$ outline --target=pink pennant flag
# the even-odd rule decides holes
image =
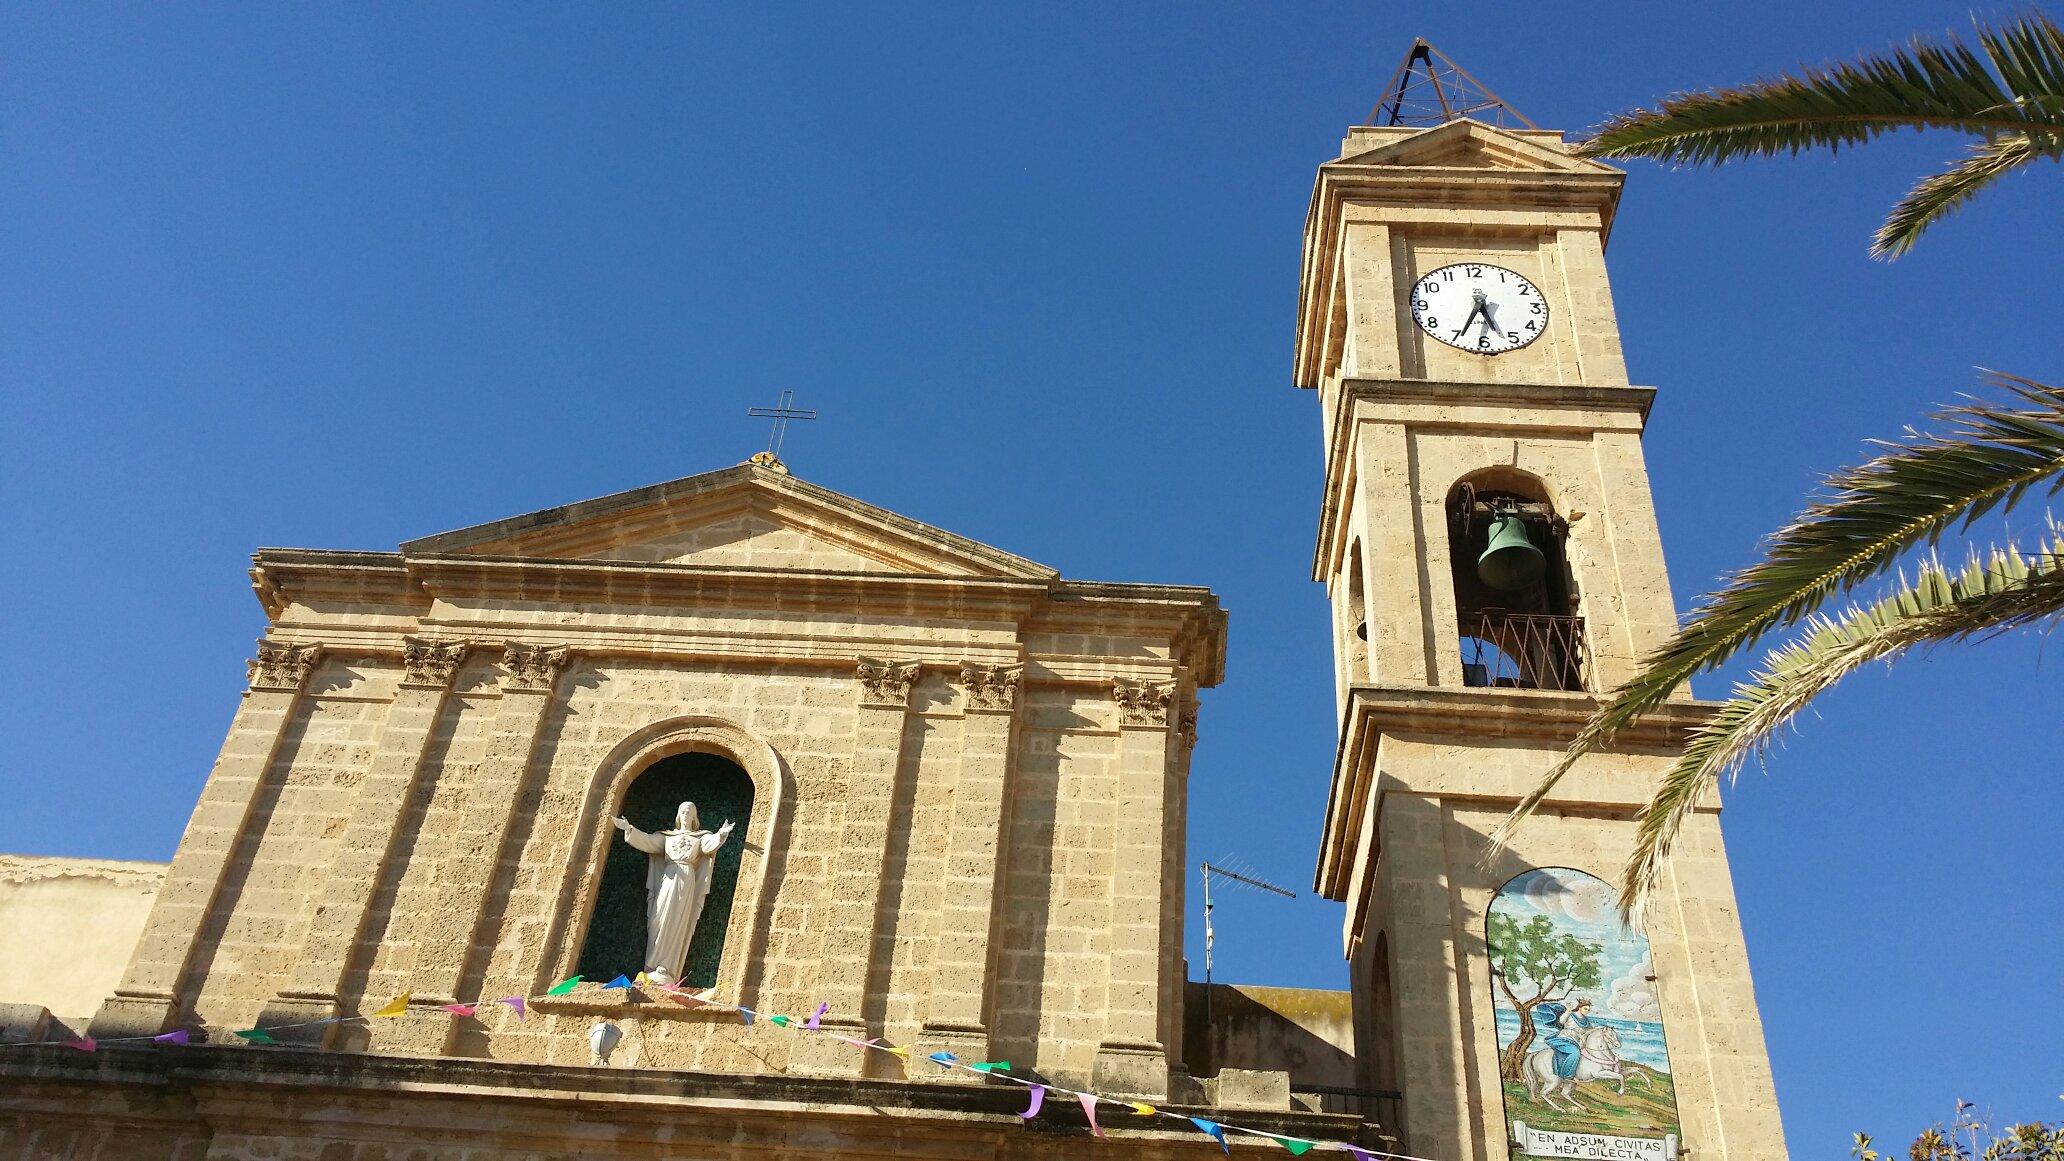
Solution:
[[[1046,1087],[1040,1084],[1031,1084],[1029,1088],[1029,1101],[1027,1109],[1019,1114],[1023,1119],[1029,1120],[1037,1116],[1043,1105]]]
[[[190,1039],[189,1032],[183,1028],[151,1037],[154,1043],[181,1045],[189,1044]]]
[[[806,1022],[804,1027],[809,1030],[819,1030],[823,1016],[827,1013],[829,1006],[828,1002],[820,1003],[813,1014]]]
[[[515,1011],[519,1019],[525,1018],[527,1014],[527,1002],[524,997],[512,996],[500,1000],[497,1002],[507,1005]]]
[[[477,1006],[472,1004],[454,1003],[450,1004],[440,1005],[440,1009],[458,1016],[471,1017],[476,1014]]]
[[[89,1053],[97,1051],[97,1042],[90,1035],[61,1042],[64,1046],[76,1050]]]
[[[1093,1095],[1088,1093],[1077,1093],[1089,1125],[1094,1135],[1102,1141],[1107,1139],[1097,1120],[1096,1111],[1097,1098]]]
[[[677,990],[670,990],[665,993],[669,1000],[686,1007],[695,1007],[703,1005],[707,1002],[692,994]]]

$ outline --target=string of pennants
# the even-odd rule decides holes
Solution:
[[[1362,1161],[1425,1161],[1429,1159],[1365,1148],[1344,1142],[1306,1139],[1161,1109],[1153,1104],[1074,1089],[1012,1075],[1010,1061],[967,1061],[948,1051],[935,1051],[918,1057],[945,1070],[961,1069],[1026,1088],[1029,1103],[1017,1116],[1028,1122],[1039,1116],[1049,1095],[1077,1101],[1095,1137],[1108,1140],[1097,1115],[1100,1105],[1124,1110],[1129,1117],[1163,1119],[1186,1124],[1215,1140],[1224,1152],[1230,1153],[1229,1133],[1268,1140],[1298,1157],[1315,1149],[1345,1152]],[[802,1020],[706,999],[680,986],[654,984],[642,972],[634,979],[621,975],[597,986],[603,990],[651,989],[686,1007],[736,1012],[747,1027],[761,1022],[785,1029],[834,1038],[863,1051],[882,1052],[910,1062],[917,1047],[891,1045],[878,1038],[858,1040],[820,1027],[830,1005],[821,1002],[811,1016]],[[234,1030],[230,1033],[247,1045],[278,1045],[274,1032],[339,1024],[370,1024],[371,1020],[404,1017],[410,1010],[412,995],[405,991],[372,1013]],[[0,1048],[55,1046],[91,1053],[106,1045],[151,1043],[183,1046],[193,1042],[189,1029],[182,1028],[156,1035],[97,1039],[90,1036],[48,1041],[25,1041],[0,1044]],[[438,1010],[470,1018],[489,1003],[507,1006],[520,1020],[527,1017],[533,997],[509,996],[495,1001],[438,1005]],[[554,985],[542,995],[547,998],[566,997],[588,981],[576,974]]]

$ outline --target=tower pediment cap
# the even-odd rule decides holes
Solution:
[[[1351,129],[1342,146],[1342,156],[1324,168],[1365,167],[1498,170],[1517,172],[1620,174],[1622,170],[1571,154],[1559,131],[1498,128],[1470,118],[1459,118],[1436,127],[1421,129],[1387,126],[1358,126]]]

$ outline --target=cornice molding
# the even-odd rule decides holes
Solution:
[[[1604,701],[1592,694],[1529,690],[1366,685],[1351,687],[1341,729],[1323,826],[1315,889],[1330,899],[1344,899],[1370,794],[1377,792],[1375,753],[1383,737],[1394,737],[1454,745],[1489,745],[1517,740],[1552,754],[1566,747]],[[1637,719],[1596,752],[1608,755],[1643,753],[1664,757],[1680,749],[1721,708],[1722,702],[1674,700]],[[1544,805],[1634,808],[1645,799],[1646,785],[1605,796],[1585,792],[1581,769],[1562,783]],[[1520,795],[1485,790],[1451,795],[1514,804]]]

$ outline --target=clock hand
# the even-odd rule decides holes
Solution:
[[[1455,333],[1454,337],[1459,340],[1474,323],[1478,315],[1485,308],[1480,292],[1478,298],[1464,322]]]
[[[1486,333],[1494,331],[1499,335],[1501,339],[1507,337],[1507,334],[1501,326],[1496,323],[1494,316],[1495,304],[1487,302],[1482,306],[1485,321]]]

